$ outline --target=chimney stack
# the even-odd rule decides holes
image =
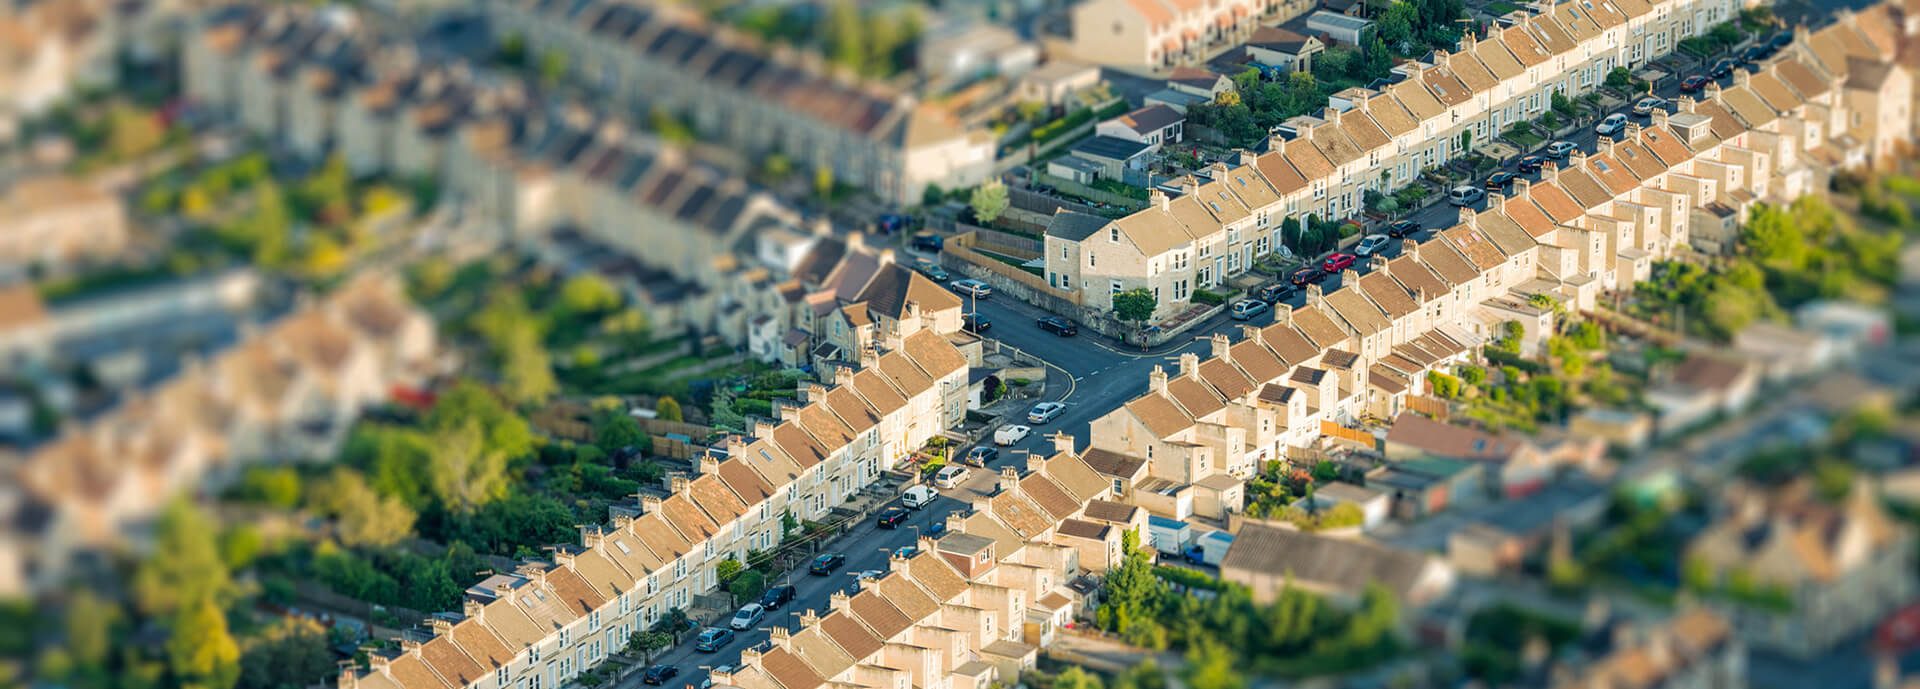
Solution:
[[[1193,196],[1197,195],[1198,191],[1199,182],[1192,174],[1188,174],[1181,177],[1179,181],[1179,187],[1183,196]]]
[[[853,385],[855,370],[849,367],[843,366],[836,366],[834,372],[834,385],[837,387],[848,387]]]
[[[1027,456],[1025,465],[1028,472],[1039,472],[1043,470],[1045,462],[1045,458],[1039,453],[1033,453],[1029,452]]]
[[[1168,376],[1163,367],[1159,365],[1155,365],[1149,375],[1150,388],[1150,392],[1157,393],[1164,393],[1168,382]]]
[[[658,513],[661,508],[663,501],[660,497],[650,494],[641,494],[639,497],[643,514],[651,514]]]
[[[1190,352],[1184,352],[1179,355],[1179,377],[1192,377],[1197,375],[1197,369],[1199,362],[1197,354]]]
[[[1368,267],[1373,271],[1383,270],[1387,267],[1388,259],[1381,253],[1376,252],[1368,257],[1367,262]]]
[[[1348,288],[1357,286],[1359,280],[1357,271],[1353,267],[1349,267],[1342,270],[1340,273],[1342,288]]]
[[[727,436],[724,442],[724,449],[729,457],[738,458],[744,457],[749,443],[748,439],[741,434],[733,433]]]
[[[1556,181],[1559,168],[1558,164],[1552,161],[1548,161],[1542,165],[1540,174],[1542,183],[1552,183]]]
[[[1663,109],[1657,108],[1652,111],[1651,118],[1651,126],[1659,128],[1667,128],[1669,125],[1669,114]],[[1739,73],[1744,74],[1744,70],[1738,70]]]
[[[1292,306],[1282,302],[1274,304],[1274,323],[1281,325],[1291,325]]]
[[[1308,283],[1305,290],[1306,292],[1305,300],[1303,304],[1304,308],[1316,308],[1321,305],[1324,296],[1322,287],[1317,283]]]
[[[1402,242],[1402,255],[1410,258],[1416,263],[1420,263],[1418,242],[1410,238],[1405,238]]]
[[[1516,177],[1513,181],[1512,186],[1513,198],[1518,199],[1527,199],[1530,188],[1531,182],[1524,178]],[[1540,169],[1545,170],[1545,165]]]
[[[1157,188],[1153,188],[1149,190],[1149,205],[1162,211],[1166,211],[1170,200],[1167,194],[1163,191]]]
[[[1597,136],[1596,155],[1604,155],[1611,156],[1613,152],[1614,140],[1608,136]]]
[[[690,489],[691,480],[687,477],[683,475],[674,475],[669,477],[668,482],[668,486],[671,493],[675,495],[685,495]]]
[[[1233,153],[1233,158],[1237,166],[1252,166],[1256,164],[1257,156],[1247,149],[1236,149]]]
[[[1260,328],[1250,325],[1242,324],[1239,328],[1242,339],[1264,344]]]
[[[1213,181],[1225,181],[1229,169],[1227,164],[1222,161],[1216,161],[1206,167],[1207,172]]]
[[[1074,454],[1074,437],[1063,431],[1054,433],[1050,437],[1055,452],[1063,454]]]
[[[829,607],[831,612],[844,612],[848,611],[850,603],[850,596],[843,591],[836,591],[830,594]]]
[[[1273,153],[1284,154],[1286,143],[1285,137],[1277,131],[1271,131],[1268,136],[1268,150]]]
[[[1213,358],[1226,359],[1230,360],[1230,348],[1231,342],[1227,335],[1223,333],[1216,333],[1209,337],[1210,351],[1210,356]]]
[[[1000,492],[1010,492],[1018,489],[1019,471],[1010,464],[1002,466],[999,472],[999,479],[998,488]]]

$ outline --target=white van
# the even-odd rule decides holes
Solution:
[[[939,496],[932,488],[918,484],[907,489],[902,497],[902,504],[910,509],[920,509],[931,502]]]

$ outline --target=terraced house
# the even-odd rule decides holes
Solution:
[[[1285,219],[1339,219],[1360,213],[1366,191],[1389,191],[1410,184],[1423,170],[1465,154],[1474,141],[1487,141],[1517,122],[1537,117],[1550,107],[1554,93],[1574,97],[1598,87],[1613,67],[1635,67],[1732,16],[1736,6],[1726,0],[1672,0],[1655,4],[1639,0],[1574,0],[1560,3],[1537,2],[1503,17],[1489,36],[1394,66],[1389,82],[1378,89],[1350,88],[1335,94],[1321,113],[1282,122],[1263,155],[1242,154],[1229,165],[1198,172],[1188,191],[1228,191],[1228,196],[1207,195],[1201,210],[1168,217],[1172,206],[1157,199],[1143,212],[1098,229],[1080,221],[1049,235],[1047,277],[1056,288],[1084,291],[1082,302],[1097,310],[1110,308],[1109,294],[1138,287],[1160,290],[1160,303],[1173,310],[1191,294],[1245,271],[1254,259],[1280,246],[1277,229]],[[1212,186],[1245,176],[1249,179],[1218,190]]]
[[[781,280],[791,259],[823,232],[762,191],[690,159],[684,152],[636,134],[623,121],[590,115],[581,109],[531,102],[514,83],[485,82],[460,64],[423,64],[408,47],[380,43],[337,16],[283,7],[233,5],[204,14],[186,46],[183,75],[188,99],[210,111],[230,113],[244,127],[311,159],[336,152],[354,174],[436,179],[450,202],[464,204],[476,221],[543,251],[573,248],[643,304],[661,328],[699,327],[745,344],[760,292],[755,268],[767,270],[766,282]]]
[[[951,112],[885,86],[831,74],[817,56],[764,46],[724,27],[712,26],[690,9],[668,4],[622,0],[495,0],[485,4],[494,29],[521,37],[530,56],[555,51],[563,55],[574,82],[645,112],[657,107],[685,116],[697,130],[754,158],[780,152],[806,168],[829,168],[837,181],[864,187],[884,199],[903,204],[916,202],[929,184],[949,188],[973,186],[989,177],[994,159],[993,137],[987,130],[963,126]]]
[[[922,539],[917,555],[893,558],[885,576],[863,582],[857,595],[835,593],[825,614],[803,613],[798,630],[775,627],[770,646],[743,652],[739,669],[712,677],[718,685],[758,689],[811,689],[826,685],[885,687],[950,685],[980,689],[1033,668],[1039,647],[1085,603],[1065,583],[1082,572],[1103,570],[1118,561],[1122,534],[1144,523],[1139,510],[1109,501],[1106,483],[1061,437],[1062,450],[1048,458],[1032,457],[1024,470],[1007,467],[996,494],[949,518],[950,532],[938,540]],[[781,512],[804,510],[819,485],[820,464],[787,454],[781,443],[763,436],[731,442],[724,458],[703,460],[698,478],[675,480],[667,497],[643,499],[638,509],[617,508],[609,524],[582,528],[580,545],[560,549],[551,561],[527,561],[510,574],[495,574],[468,589],[462,610],[434,615],[425,630],[404,637],[398,652],[375,653],[369,667],[344,670],[338,686],[365,689],[528,689],[559,686],[623,646],[629,634],[714,586],[713,564],[777,542]]]
[[[1093,422],[1093,443],[1120,497],[1175,519],[1233,511],[1233,491],[1265,461],[1283,458],[1287,448],[1313,445],[1330,425],[1397,416],[1425,388],[1428,371],[1445,371],[1514,320],[1526,326],[1529,352],[1552,327],[1551,313],[1530,303],[1539,295],[1577,310],[1591,308],[1603,290],[1626,288],[1648,276],[1652,260],[1685,248],[1726,251],[1752,203],[1788,201],[1825,184],[1816,170],[1871,156],[1866,140],[1890,128],[1901,147],[1912,144],[1911,118],[1853,118],[1848,101],[1898,112],[1890,103],[1910,101],[1903,68],[1863,57],[1870,44],[1853,16],[1803,39],[1727,89],[1709,88],[1699,101],[1680,97],[1675,114],[1656,112],[1648,125],[1629,124],[1619,138],[1602,138],[1594,155],[1572,154],[1565,167],[1548,164],[1538,182],[1516,181],[1509,194],[1491,194],[1485,211],[1461,210],[1458,223],[1423,243],[1406,242],[1398,258],[1373,257],[1365,277],[1349,268],[1331,293],[1309,284],[1303,308],[1278,305],[1274,325],[1245,329],[1239,343],[1216,335],[1209,359],[1184,354],[1175,373],[1156,370],[1148,379],[1148,392]],[[1202,216],[1170,209],[1206,207],[1210,193],[1237,191],[1236,176],[1264,177],[1270,153],[1237,168],[1208,171],[1219,179],[1124,219],[1105,224],[1063,214],[1049,230],[1049,252],[1080,247],[1089,264],[1132,266],[1109,256],[1171,255],[1233,235],[1185,233]],[[1179,284],[1193,269],[1148,262],[1148,284]],[[1291,157],[1303,139],[1277,142],[1282,157]],[[1845,93],[1880,83],[1875,100]],[[1867,15],[1900,16],[1882,5]],[[1114,280],[1127,290],[1143,283]]]
[[[1205,290],[1243,272],[1283,241],[1278,228],[1288,219],[1338,219],[1358,213],[1365,192],[1401,187],[1424,169],[1461,154],[1461,133],[1479,141],[1548,108],[1553,92],[1576,94],[1595,87],[1621,53],[1605,36],[1615,30],[1630,36],[1638,8],[1581,1],[1508,14],[1505,28],[1475,43],[1394,66],[1394,82],[1376,90],[1349,88],[1333,95],[1326,110],[1283,122],[1261,155],[1243,153],[1184,179],[1178,196],[1154,196],[1146,209],[1114,222],[1064,215],[1046,231],[1046,278],[1056,288],[1081,291],[1081,303],[1096,313],[1112,308],[1112,294],[1143,287],[1157,294],[1164,316],[1184,308],[1193,290]],[[1770,59],[1758,75],[1739,75],[1731,89],[1711,86],[1699,105],[1658,128],[1675,134],[1661,143],[1661,134],[1622,136],[1619,155],[1605,154],[1601,172],[1617,195],[1627,185],[1614,172],[1625,167],[1650,190],[1627,201],[1650,209],[1630,212],[1643,231],[1623,237],[1631,262],[1690,241],[1686,228],[1711,194],[1695,194],[1695,206],[1665,196],[1687,189],[1692,168],[1668,184],[1667,171],[1704,135],[1731,145],[1724,153],[1742,173],[1716,215],[1727,226],[1754,200],[1789,200],[1825,181],[1822,170],[1888,160],[1915,127],[1912,76],[1895,58],[1902,43],[1878,27],[1907,27],[1904,11],[1883,4],[1858,15],[1843,13],[1834,27],[1802,35],[1788,55]],[[1662,25],[1641,25],[1674,36],[1723,11],[1710,4]],[[1608,287],[1616,280],[1590,241],[1585,270]],[[1600,203],[1594,185],[1581,184],[1585,202]],[[1702,168],[1701,175],[1724,178],[1724,169]],[[1565,224],[1571,211],[1548,218]]]

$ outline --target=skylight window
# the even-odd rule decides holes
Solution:
[[[1604,161],[1593,161],[1593,163],[1597,169],[1603,172],[1607,172],[1610,171],[1610,166]]]
[[[624,543],[624,541],[620,539],[616,539],[614,542],[617,548],[626,554],[631,554],[632,552],[628,545]]]

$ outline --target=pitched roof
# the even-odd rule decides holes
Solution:
[[[1360,287],[1365,293],[1388,317],[1397,319],[1417,312],[1419,308],[1405,290],[1399,285],[1383,270],[1377,270],[1360,277]]]
[[[1325,303],[1358,333],[1368,335],[1384,331],[1391,327],[1391,322],[1382,311],[1355,289],[1346,286],[1325,295]]]
[[[455,687],[463,687],[481,679],[486,675],[487,669],[483,668],[462,650],[448,636],[440,636],[420,646],[420,656],[430,668]]]
[[[1279,27],[1261,25],[1257,27],[1247,42],[1247,45],[1259,47],[1277,51],[1297,54],[1304,47],[1310,37]]]
[[[1295,328],[1315,345],[1321,348],[1332,347],[1347,339],[1348,335],[1323,308],[1303,307],[1292,311],[1292,323]]]
[[[1266,180],[1283,196],[1307,187],[1307,181],[1300,171],[1296,170],[1282,153],[1269,152],[1256,157],[1255,167]]]
[[[1463,226],[1458,226],[1437,232],[1437,239],[1441,240],[1464,255],[1478,270],[1484,272],[1502,264],[1505,258],[1492,242],[1476,229]]]
[[[1419,414],[1403,411],[1392,423],[1385,442],[1408,446],[1434,456],[1477,461],[1508,459],[1522,448],[1525,442],[1516,437],[1497,436],[1482,431],[1433,420]]]
[[[1815,73],[1813,69],[1798,59],[1789,58],[1781,60],[1775,64],[1774,69],[1785,84],[1790,87],[1802,98],[1810,99],[1828,91],[1830,87],[1827,81]]]
[[[1047,236],[1055,237],[1071,241],[1083,241],[1108,225],[1111,221],[1104,217],[1062,209],[1058,209],[1049,221],[1046,232]]]
[[[1225,407],[1225,400],[1209,387],[1195,379],[1184,376],[1176,376],[1169,379],[1167,386],[1167,394],[1190,415],[1197,419],[1207,416]]]
[[[1130,477],[1136,474],[1147,463],[1144,458],[1098,448],[1091,448],[1081,455],[1086,464],[1101,474],[1109,476]]]
[[[826,681],[803,661],[781,646],[776,645],[761,655],[760,668],[787,689],[813,689]]]
[[[1128,504],[1104,500],[1093,500],[1088,502],[1083,512],[1084,516],[1088,519],[1118,523],[1126,523],[1131,521],[1140,508]]]
[[[969,588],[964,578],[940,557],[930,552],[923,552],[908,559],[907,574],[941,601],[949,601],[963,593]]]
[[[1116,117],[1115,121],[1142,135],[1150,134],[1184,121],[1185,117],[1178,111],[1164,104],[1153,104]]]
[[[1233,364],[1237,366],[1256,382],[1266,382],[1283,376],[1286,371],[1286,364],[1259,342],[1249,339],[1233,344],[1228,350]]]
[[[1138,248],[1143,256],[1153,257],[1190,242],[1193,237],[1183,224],[1167,211],[1152,206],[1114,221],[1113,225]]]
[[[1531,186],[1530,198],[1544,210],[1556,223],[1567,224],[1584,214],[1583,208],[1554,182],[1542,182]]]
[[[1356,592],[1371,582],[1380,582],[1404,599],[1410,597],[1430,563],[1427,557],[1361,541],[1322,536],[1249,522],[1237,534],[1221,565],[1222,570],[1243,570],[1276,576],[1289,574],[1298,581],[1328,589]]]
[[[1388,261],[1387,272],[1400,284],[1410,292],[1419,293],[1423,292],[1426,299],[1430,300],[1440,298],[1449,291],[1448,287],[1435,276],[1428,267],[1421,264],[1413,257],[1403,255]]]
[[[1641,132],[1641,141],[1665,163],[1670,167],[1692,158],[1693,154],[1672,131],[1664,127],[1654,126],[1645,128]]]
[[[913,361],[899,351],[895,351],[882,355],[878,360],[878,369],[897,388],[911,397],[930,388],[934,380]],[[929,330],[921,332],[931,334]]]
[[[1395,98],[1385,93],[1376,93],[1364,100],[1362,108],[1389,136],[1398,136],[1417,129],[1420,123]]]
[[[1041,508],[1049,518],[1055,521],[1066,518],[1077,510],[1080,502],[1044,474],[1035,472],[1019,480],[1020,489],[1033,504]]]
[[[1199,378],[1212,387],[1217,394],[1226,399],[1237,399],[1254,390],[1256,381],[1249,379],[1247,375],[1231,363],[1223,359],[1213,358],[1202,362],[1198,368]]]
[[[1123,406],[1144,424],[1150,432],[1163,439],[1170,437],[1192,426],[1194,419],[1163,395],[1150,393],[1132,400]]]
[[[884,415],[890,414],[906,406],[907,399],[882,376],[871,370],[861,370],[854,375],[852,387],[867,403]]]
[[[795,657],[801,660],[822,677],[832,677],[854,665],[858,660],[832,641],[826,633],[816,626],[804,629],[792,634],[787,649]]]
[[[990,512],[998,521],[1014,531],[1022,538],[1032,538],[1045,531],[1055,523],[1027,499],[1018,494],[1007,492],[993,497],[989,502]]]
[[[870,628],[882,639],[892,639],[910,627],[914,622],[891,603],[873,591],[869,590],[853,596],[849,605],[849,611]]]
[[[1289,324],[1274,323],[1261,331],[1261,340],[1282,362],[1284,366],[1298,365],[1316,356],[1320,349],[1297,329]]]
[[[895,572],[882,577],[874,584],[873,589],[911,619],[916,620],[926,619],[939,610],[939,603],[931,597],[905,575]]]
[[[556,593],[560,602],[568,607],[576,617],[586,615],[606,602],[608,598],[596,591],[570,567],[555,567],[546,572],[546,582]]]
[[[822,618],[819,627],[831,640],[854,658],[866,658],[879,651],[883,646],[883,640],[851,613],[837,611]]]
[[[1045,461],[1043,468],[1049,478],[1072,496],[1076,504],[1086,501],[1101,493],[1109,488],[1109,482],[1084,460],[1070,453],[1057,453]]]
[[[1111,527],[1106,525],[1077,519],[1067,519],[1062,522],[1056,532],[1062,535],[1092,540],[1104,540],[1111,531]]]
[[[724,524],[745,513],[749,506],[735,494],[717,474],[707,474],[699,477],[690,482],[688,495],[691,500],[719,523]]]
[[[909,302],[915,303],[922,312],[961,308],[963,304],[959,297],[951,291],[942,288],[926,277],[897,263],[892,263],[880,269],[854,300],[866,303],[868,310],[897,320],[906,315],[906,307]]]
[[[1622,195],[1638,187],[1640,181],[1617,160],[1609,155],[1595,155],[1588,158],[1588,165],[1596,179],[1605,186],[1607,191],[1614,196]]]

